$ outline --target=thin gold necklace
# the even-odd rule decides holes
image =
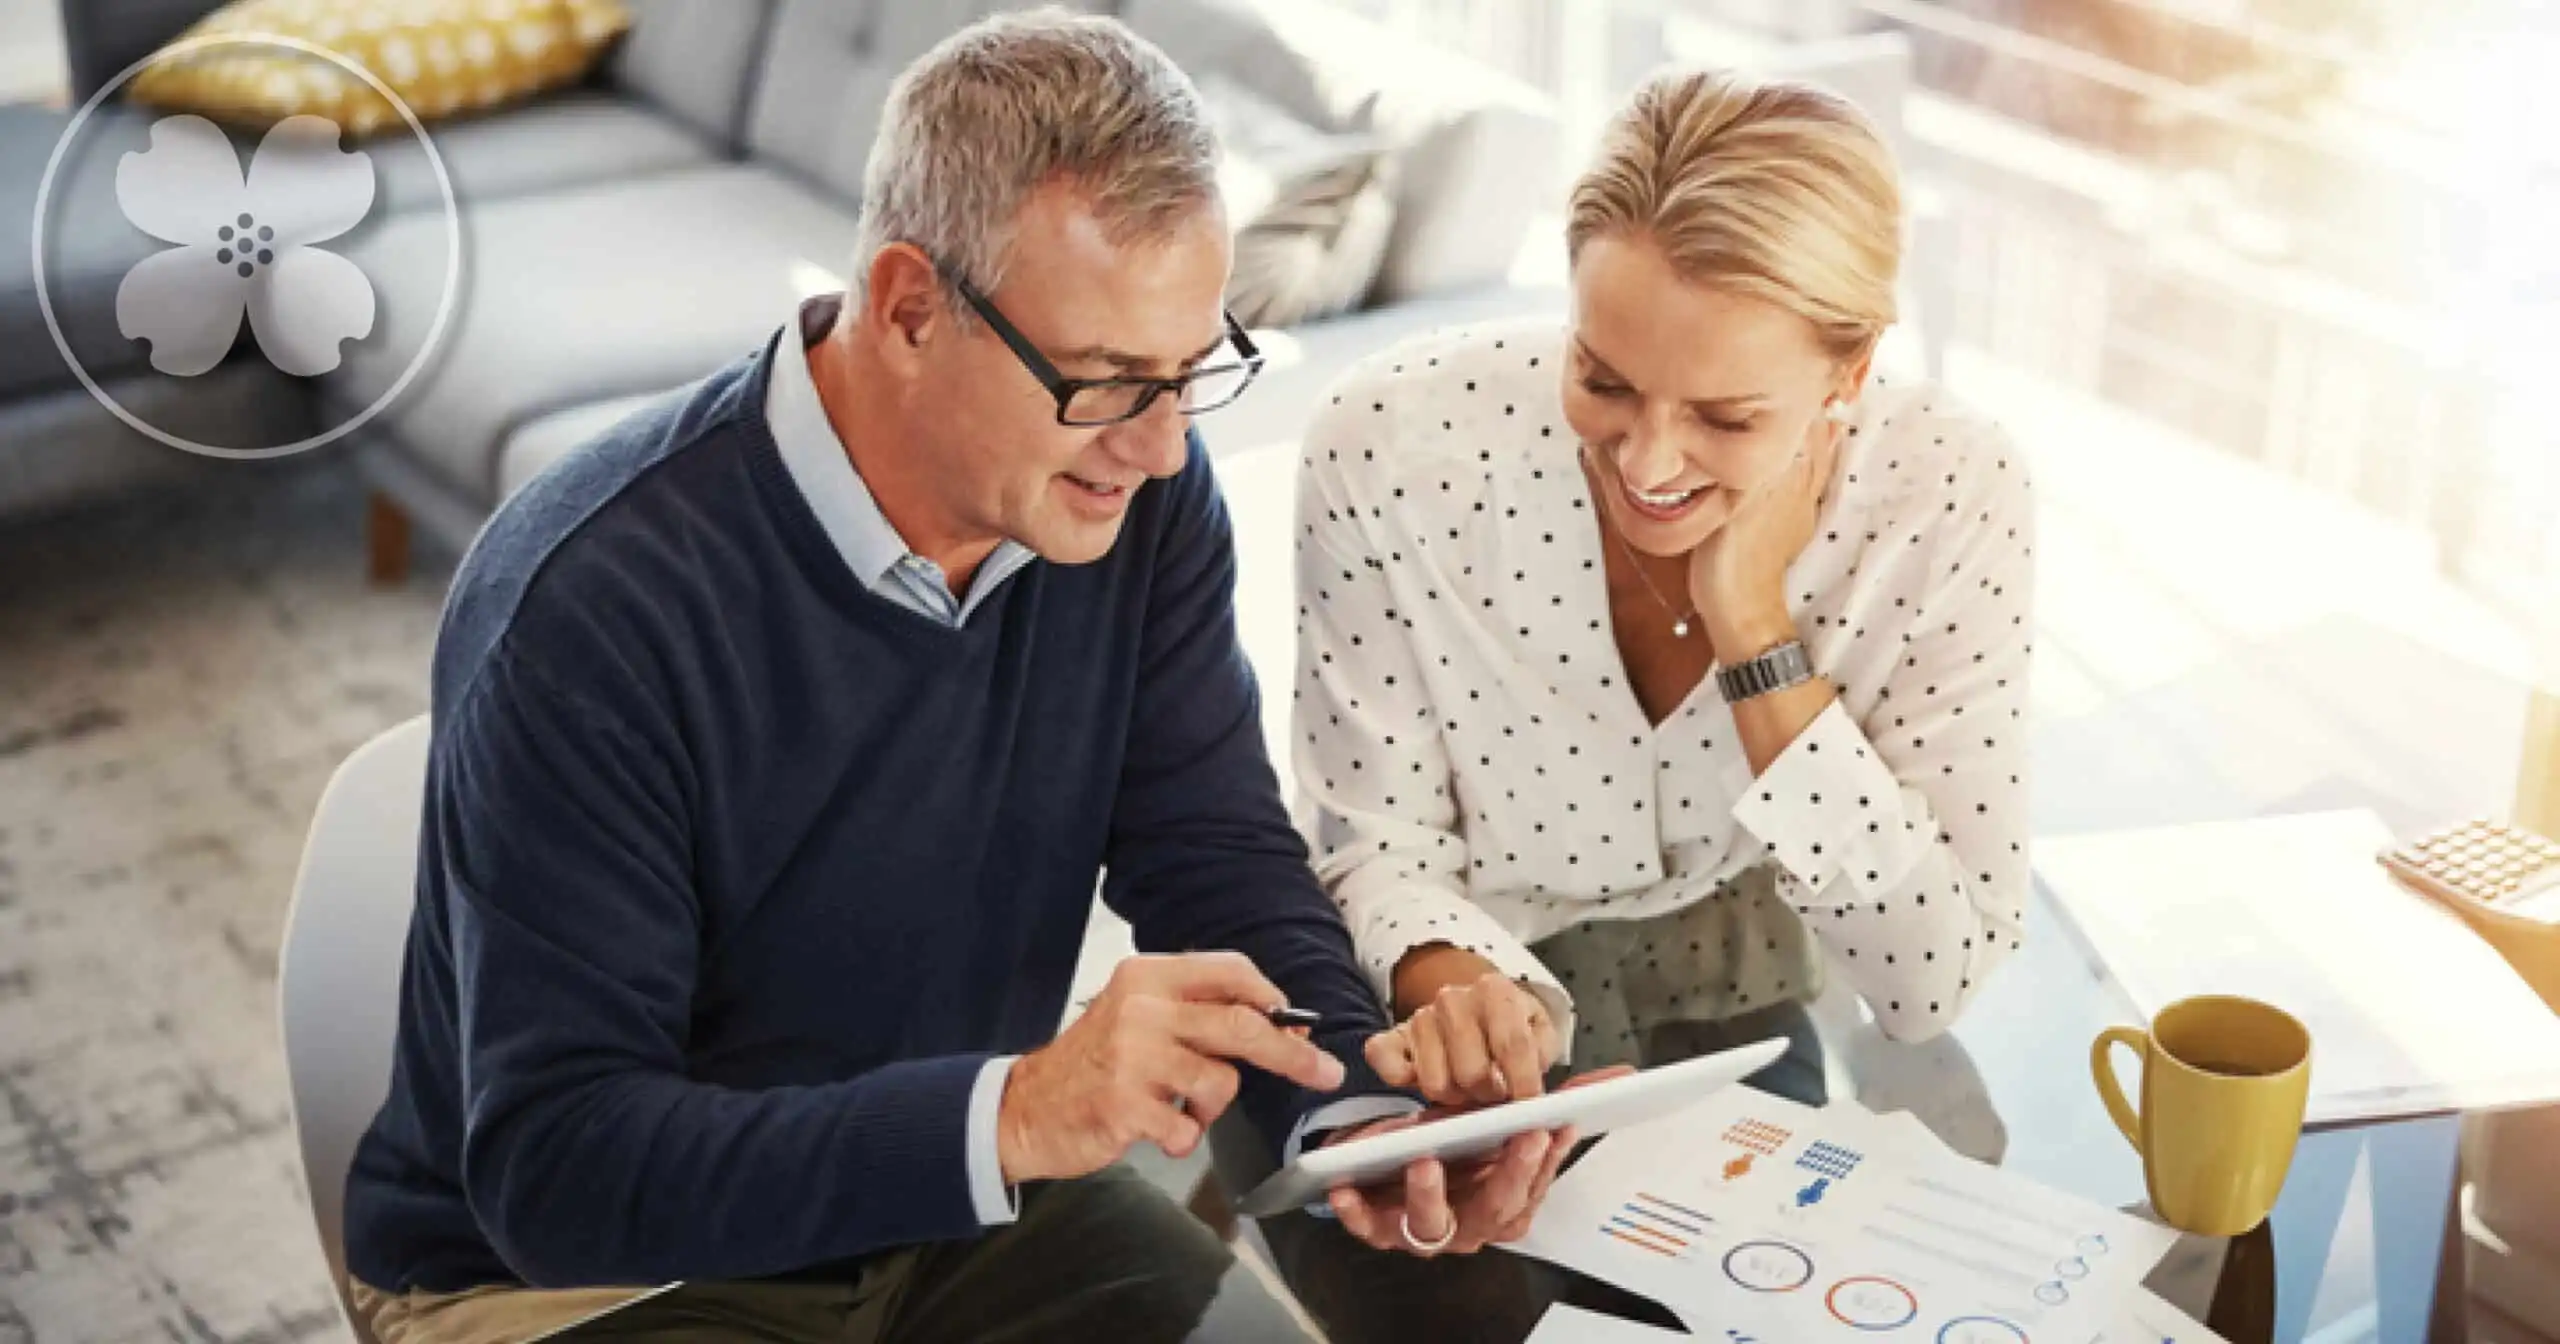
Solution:
[[[1672,633],[1679,638],[1687,638],[1697,614],[1694,607],[1684,610],[1675,609],[1662,595],[1645,571],[1640,557],[1622,533],[1610,522],[1606,510],[1601,508],[1599,521],[1603,531],[1613,538],[1626,556],[1631,570],[1649,595],[1666,615],[1673,618]],[[1599,479],[1600,474],[1589,462],[1589,451],[1586,445],[1584,455],[1587,475],[1595,486],[1603,484]]]

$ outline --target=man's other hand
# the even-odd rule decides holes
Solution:
[[[1153,1141],[1172,1157],[1186,1157],[1235,1098],[1240,1084],[1237,1063],[1251,1064],[1316,1091],[1332,1091],[1344,1082],[1343,1064],[1298,1033],[1273,1025],[1264,1013],[1285,1003],[1283,994],[1240,953],[1213,952],[1131,958],[1120,964],[1103,990],[1056,1040],[1016,1061],[1006,1081],[998,1116],[998,1150],[1005,1182],[1082,1177],[1109,1165],[1140,1141]]]

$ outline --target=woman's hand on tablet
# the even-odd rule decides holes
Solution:
[[[1387,1085],[1418,1090],[1433,1105],[1462,1108],[1540,1095],[1545,1072],[1561,1053],[1560,1034],[1541,1000],[1521,985],[1489,967],[1466,979],[1443,983],[1397,1027],[1370,1037],[1364,1049],[1367,1060]]]
[[[1493,1242],[1522,1236],[1575,1139],[1569,1127],[1558,1131],[1533,1130],[1511,1137],[1492,1156],[1451,1167],[1436,1158],[1418,1158],[1395,1184],[1333,1190],[1326,1201],[1347,1233],[1375,1248],[1430,1258],[1443,1254],[1471,1255]],[[1335,1141],[1381,1133],[1432,1118],[1429,1111],[1347,1131]]]
[[[1451,1167],[1435,1158],[1417,1159],[1394,1184],[1333,1190],[1326,1201],[1347,1233],[1376,1248],[1429,1258],[1441,1254],[1472,1254],[1487,1245],[1515,1241],[1526,1235],[1538,1209],[1578,1139],[1575,1129],[1568,1126],[1554,1131],[1535,1130],[1513,1136],[1491,1156]],[[1348,1128],[1327,1141],[1334,1144],[1393,1131],[1449,1114],[1445,1108]],[[1562,1085],[1571,1088],[1627,1075],[1635,1070],[1622,1064],[1579,1076]]]

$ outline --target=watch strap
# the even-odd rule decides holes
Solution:
[[[1719,668],[1716,673],[1718,689],[1728,704],[1786,689],[1812,679],[1814,673],[1809,657],[1801,641],[1791,640],[1732,667]]]

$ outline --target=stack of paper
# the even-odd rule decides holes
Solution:
[[[2035,867],[2056,901],[2129,997],[2134,1015],[2149,1016],[2176,999],[2204,993],[2240,994],[2271,1002],[2303,1020],[2314,1038],[2308,1124],[2329,1125],[2440,1111],[2497,1109],[2560,1100],[2560,1020],[2498,954],[2450,913],[2393,882],[2374,860],[2393,835],[2374,813],[2347,811],[2038,841]]]
[[[1660,1301],[1702,1336],[1735,1342],[1845,1340],[1905,1329],[1941,1344],[2126,1344],[2205,1344],[2216,1337],[2143,1289],[2142,1280],[2178,1240],[2174,1232],[1962,1158],[1948,1150],[1907,1114],[1880,1116],[1843,1103],[1819,1111],[1736,1087],[1684,1111],[1607,1137],[1557,1182],[1521,1250]]]

